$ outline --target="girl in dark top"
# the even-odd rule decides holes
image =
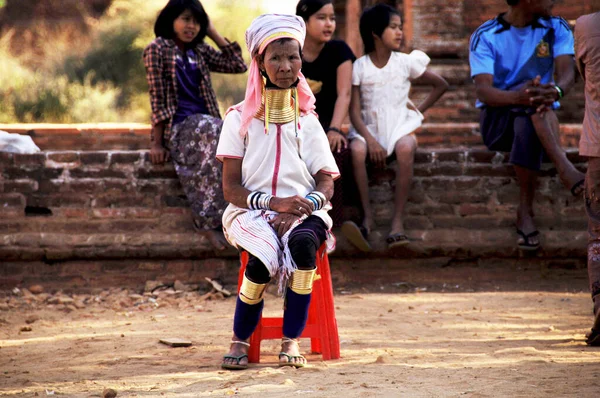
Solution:
[[[154,29],[156,37],[145,49],[143,56],[149,88],[152,111],[152,140],[150,159],[155,164],[162,164],[171,156],[181,184],[190,203],[195,228],[205,236],[216,249],[223,250],[225,242],[221,232],[221,219],[226,205],[221,186],[221,164],[216,159],[216,149],[222,125],[215,93],[211,85],[210,72],[233,73],[244,73],[247,68],[243,60],[240,46],[236,43],[231,43],[217,32],[198,0],[170,0],[157,18]],[[218,45],[219,51],[203,42],[206,35]]]
[[[300,0],[296,9],[296,14],[304,19],[307,33],[302,54],[303,56],[302,70],[316,98],[316,110],[321,124],[326,132],[330,146],[342,175],[335,183],[334,195],[331,200],[333,208],[331,214],[335,227],[342,224],[343,192],[342,182],[345,170],[351,170],[348,142],[341,129],[342,125],[348,114],[351,95],[352,64],[355,59],[353,52],[346,43],[340,40],[332,40],[336,25],[334,8],[331,0]]]

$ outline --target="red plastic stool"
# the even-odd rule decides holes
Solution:
[[[329,263],[325,245],[318,250],[316,260],[317,272],[314,283],[306,326],[300,338],[311,338],[311,349],[313,353],[322,353],[323,360],[340,359],[340,345],[333,297],[333,293]],[[257,326],[250,338],[250,346],[248,354],[249,363],[260,363],[260,345],[262,340],[273,339],[282,339],[283,317],[261,317]],[[241,254],[241,266],[238,281],[238,290],[241,286],[249,256],[244,250]]]

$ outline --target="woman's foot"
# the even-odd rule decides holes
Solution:
[[[364,252],[370,252],[372,249],[368,241],[368,234],[367,229],[363,226],[359,226],[352,221],[345,221],[341,227],[341,231],[344,236],[355,246],[360,250]]]
[[[391,230],[386,240],[387,244],[388,244],[388,248],[398,247],[399,246],[403,246],[409,243],[409,240],[405,232],[402,220],[394,219],[391,226]]]
[[[520,249],[529,250],[537,250],[540,245],[540,239],[539,234],[533,220],[532,212],[528,211],[518,211],[517,217],[517,221],[516,226],[519,237],[517,244]]]
[[[298,340],[285,337],[283,337],[282,342],[281,351],[279,355],[279,366],[292,366],[297,368],[304,367],[307,362],[306,358],[300,354],[299,349],[299,345]]]
[[[571,191],[572,195],[577,197],[581,195],[584,190],[585,174],[574,168],[567,175],[561,176],[561,180],[564,186]]]
[[[250,344],[246,341],[242,341],[233,339],[231,342],[229,353],[224,356],[221,364],[221,368],[231,370],[240,370],[248,368],[248,352]]]

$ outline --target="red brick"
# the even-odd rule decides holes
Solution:
[[[54,162],[61,163],[73,163],[78,161],[79,157],[77,152],[51,152],[47,154],[47,159]]]
[[[110,158],[110,164],[134,164],[140,161],[141,157],[141,152],[112,152]]]
[[[0,152],[0,165],[4,166],[2,167],[11,166],[13,163],[13,155],[12,153],[4,152]]]
[[[128,178],[127,174],[122,171],[107,169],[99,169],[97,170],[76,168],[69,171],[71,177],[76,178]]]
[[[24,196],[18,193],[8,193],[4,194],[0,194],[0,208],[13,207],[19,207],[21,208],[25,206],[25,200]]]
[[[459,206],[458,211],[459,215],[464,216],[478,215],[482,215],[490,214],[490,210],[487,205],[483,204],[464,203]]]
[[[35,153],[33,154],[13,154],[13,163],[17,166],[35,166],[40,167],[44,166],[46,159],[46,153]]]
[[[38,187],[38,183],[36,181],[26,180],[8,180],[3,182],[3,191],[7,193],[28,193],[37,191]]]
[[[106,164],[108,160],[108,152],[81,152],[79,156],[80,160],[83,165],[91,165]]]
[[[101,193],[105,191],[104,184],[104,180],[94,179],[89,180],[73,180],[69,181],[64,184],[64,192],[85,193]]]
[[[142,168],[135,171],[134,176],[139,179],[173,179],[177,178],[176,172],[172,165],[167,166],[156,166],[151,169],[144,169]]]

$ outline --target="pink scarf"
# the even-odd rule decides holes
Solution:
[[[264,14],[255,19],[246,32],[246,40],[248,48],[253,58],[250,66],[247,86],[244,101],[230,108],[242,112],[240,132],[242,137],[246,135],[251,122],[261,105],[263,86],[263,80],[259,68],[257,57],[264,52],[267,46],[274,41],[283,38],[289,38],[297,40],[302,48],[304,43],[305,34],[305,24],[301,17],[292,15]],[[299,81],[297,86],[300,114],[305,115],[315,110],[315,98],[303,74],[299,72]]]

